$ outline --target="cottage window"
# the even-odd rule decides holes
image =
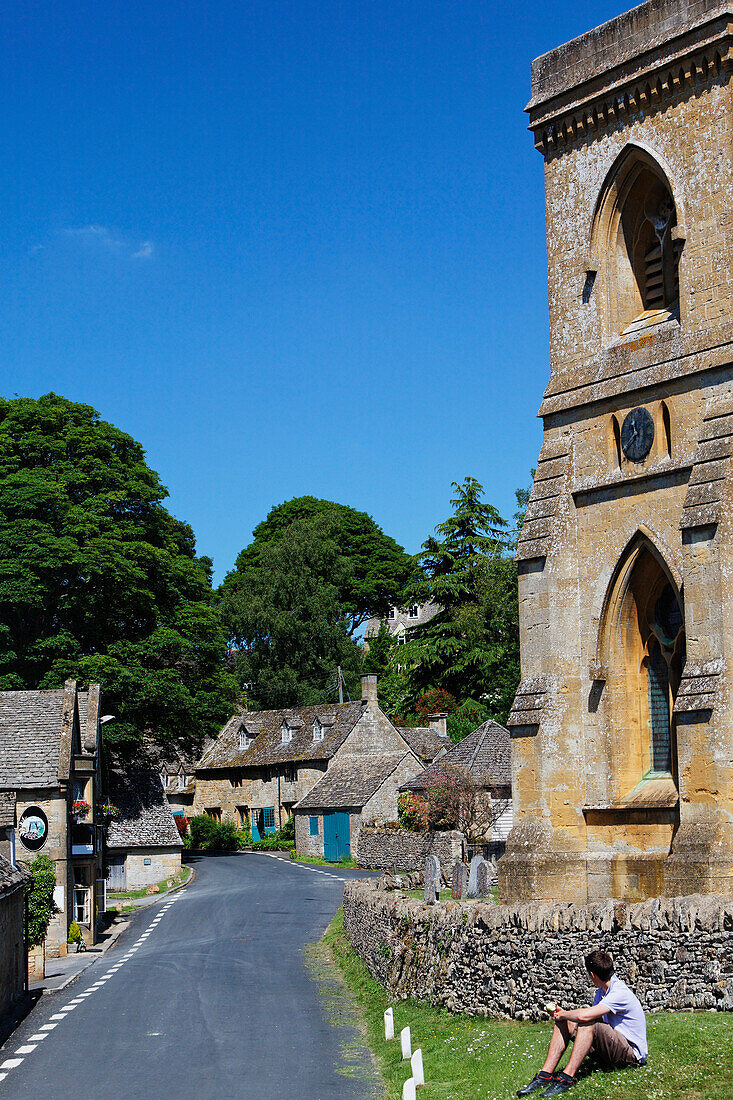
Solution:
[[[293,765],[286,765],[284,769],[284,781],[290,783],[294,783],[297,779],[297,768]]]
[[[177,776],[177,786],[179,791],[185,789],[188,777],[182,773]]]
[[[163,788],[166,789],[168,784],[168,778],[167,773],[164,771],[160,773],[160,777]]]
[[[205,814],[210,817],[217,822],[221,822],[221,809],[218,807],[211,808],[205,808]]]
[[[407,639],[406,635],[403,633],[398,636],[397,641],[398,645],[404,645],[407,643]]]
[[[274,829],[275,827],[274,807],[265,807],[263,811],[263,823],[265,829]]]
[[[319,835],[319,820],[317,816],[309,816],[309,830],[311,836],[315,836]]]
[[[242,788],[242,778],[240,774],[234,774],[231,778],[231,783],[232,787],[237,788]]]
[[[239,734],[239,747],[240,751],[248,749],[252,743],[253,739],[246,730],[241,730]]]
[[[394,607],[390,607],[390,608],[388,612],[388,619],[393,620],[396,618],[396,612],[398,610]]]
[[[281,740],[284,745],[292,741],[293,732],[291,728],[284,722],[281,727]]]
[[[313,742],[320,742],[324,740],[324,729],[319,720],[315,719],[313,727]]]
[[[419,613],[419,609],[418,605],[412,605],[409,607],[408,614],[409,618],[418,618]]]

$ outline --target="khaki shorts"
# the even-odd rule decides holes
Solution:
[[[593,1027],[593,1039],[589,1054],[593,1058],[602,1066],[608,1068],[620,1068],[638,1065],[638,1058],[633,1048],[623,1034],[604,1022],[596,1022]]]

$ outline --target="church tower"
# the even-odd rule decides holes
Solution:
[[[733,4],[717,0],[652,0],[537,59],[532,66],[531,130],[545,169],[551,372],[540,410],[545,435],[518,549],[522,677],[511,715],[514,826],[498,870],[502,900],[561,899],[583,902],[609,897],[626,898],[733,891],[733,162],[732,124]]]

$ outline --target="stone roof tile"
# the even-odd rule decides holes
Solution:
[[[0,828],[8,828],[15,826],[16,816],[16,796],[15,791],[0,791]]]
[[[470,775],[473,781],[488,787],[505,787],[511,785],[510,735],[508,730],[492,720],[488,720],[459,742],[451,747],[445,755],[402,786],[400,790],[421,791],[439,781],[442,768],[457,768]]]
[[[328,770],[325,775],[296,806],[296,810],[351,808],[361,808],[410,753],[407,752],[372,754],[346,754],[338,758]]]
[[[328,703],[297,708],[240,713],[229,720],[214,743],[202,756],[196,770],[227,769],[233,767],[252,767],[304,760],[328,760],[333,756],[359,720],[364,710],[364,704],[360,701],[341,704]],[[323,741],[313,741],[313,727],[316,717],[323,723]],[[285,721],[293,731],[292,741],[282,743],[281,728]],[[246,748],[239,748],[239,730],[245,730],[253,742]]]
[[[14,891],[25,884],[30,877],[27,872],[18,867],[14,867],[6,858],[0,855],[0,898]]]
[[[182,847],[182,842],[169,805],[165,796],[159,774],[151,769],[139,770],[129,769],[124,771],[112,770],[109,776],[109,799],[120,811],[119,816],[111,821],[107,828],[106,839],[108,848],[161,847]]]
[[[448,736],[440,734],[434,727],[395,727],[419,759],[424,763],[432,763],[442,750],[449,750],[453,744]]]

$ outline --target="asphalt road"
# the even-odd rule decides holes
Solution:
[[[0,1052],[0,1096],[21,1100],[99,1100],[168,1097],[180,1100],[232,1097],[256,1100],[365,1100],[376,1095],[373,1067],[336,987],[316,975],[307,945],[318,940],[340,903],[345,879],[360,873],[293,863],[263,855],[208,856],[197,860],[194,883],[135,915],[130,926],[113,947],[63,991],[43,996]]]

